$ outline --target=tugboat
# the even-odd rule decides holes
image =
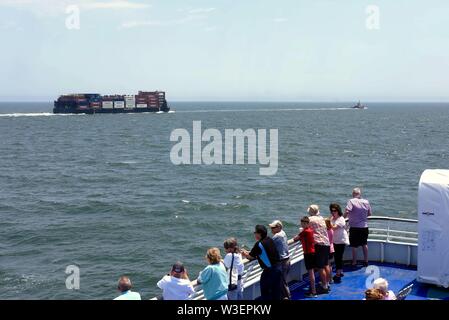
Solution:
[[[356,105],[351,108],[356,109],[367,109],[367,106],[361,104],[360,100]]]

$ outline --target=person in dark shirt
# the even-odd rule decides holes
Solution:
[[[280,266],[280,258],[274,242],[271,238],[267,236],[267,230],[265,226],[261,225],[256,225],[254,235],[257,241],[251,251],[242,250],[242,255],[249,260],[257,259],[261,268],[263,269],[260,280],[261,300],[281,300],[281,294],[282,276]]]

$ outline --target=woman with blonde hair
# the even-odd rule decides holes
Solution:
[[[315,246],[315,267],[318,268],[321,282],[321,288],[318,293],[329,293],[329,285],[327,272],[329,261],[330,247],[330,243],[326,226],[325,219],[320,215],[319,206],[314,204],[309,206],[307,210],[309,214],[309,227],[313,230],[313,234]]]
[[[379,289],[373,288],[369,289],[368,288],[365,292],[365,296],[364,300],[383,300],[384,297],[382,293]]]
[[[222,261],[220,250],[217,248],[211,248],[207,250],[205,258],[209,265],[200,272],[197,282],[202,285],[202,286],[206,300],[228,300],[227,295],[228,290],[227,275],[226,269]]]

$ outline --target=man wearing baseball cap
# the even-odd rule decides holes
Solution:
[[[158,287],[163,290],[163,300],[187,300],[194,291],[193,287],[188,277],[187,272],[184,266],[181,262],[176,262],[172,267],[171,272],[162,278],[157,284]]]
[[[282,274],[283,285],[282,286],[282,293],[283,299],[290,299],[291,297],[290,291],[288,285],[288,275],[290,268],[291,263],[290,262],[290,258],[287,235],[283,229],[283,223],[279,220],[274,220],[269,226],[273,235],[272,238],[276,246],[280,259],[280,263]]]

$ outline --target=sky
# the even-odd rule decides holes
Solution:
[[[165,90],[168,100],[243,101],[435,101],[449,101],[449,1],[441,0],[169,0],[0,0],[0,101],[53,100],[62,93],[85,92],[132,94],[140,90]]]

